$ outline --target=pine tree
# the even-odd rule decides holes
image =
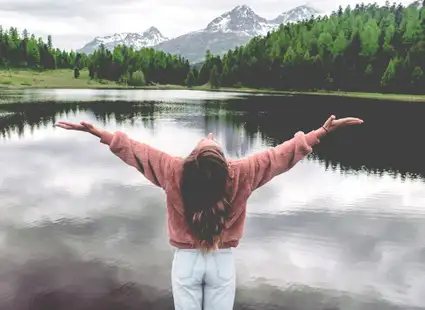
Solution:
[[[209,81],[210,77],[210,73],[209,62],[205,62],[201,67],[199,72],[198,79],[198,84],[203,85],[207,83]]]
[[[411,91],[415,93],[420,93],[424,85],[424,75],[423,70],[419,67],[415,67],[411,75],[411,84],[412,86]]]
[[[223,68],[221,76],[221,84],[225,86],[233,86],[232,80],[230,75],[230,71],[228,66],[226,62],[223,67]]]
[[[373,75],[373,68],[371,64],[368,64],[368,65],[365,70],[365,75],[369,77]]]
[[[95,69],[93,63],[90,63],[88,67],[89,73],[89,77],[92,79],[96,78],[95,77]]]
[[[381,85],[384,89],[388,90],[391,89],[394,84],[396,80],[396,73],[398,59],[391,59],[386,70],[383,75],[381,81]]]
[[[49,49],[52,49],[53,48],[52,37],[51,35],[48,35],[48,44],[47,45]]]
[[[220,76],[218,72],[218,70],[216,65],[215,64],[211,71],[210,76],[209,83],[210,81],[210,87],[215,89],[220,87]]]
[[[128,85],[133,86],[142,86],[146,85],[145,75],[144,75],[143,71],[140,70],[133,73],[128,81]]]
[[[194,75],[193,70],[190,70],[186,79],[186,84],[189,88],[194,86],[195,82],[195,78]]]

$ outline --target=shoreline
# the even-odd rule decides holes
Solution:
[[[257,94],[291,96],[303,95],[316,96],[325,96],[382,100],[409,102],[425,102],[425,95],[397,94],[333,91],[285,91],[269,89],[240,88],[224,87],[216,89],[212,89],[207,86],[198,86],[188,87],[181,85],[158,85],[134,87],[123,85],[110,81],[99,81],[89,79],[87,70],[82,70],[81,75],[79,79],[74,79],[72,75],[72,70],[60,69],[48,71],[36,71],[17,69],[0,70],[0,91],[5,90],[47,89],[88,89],[133,90],[187,90],[219,92],[230,92],[252,94]]]
[[[285,91],[260,89],[236,88],[225,87],[217,89],[213,89],[203,86],[188,87],[176,85],[167,85],[147,86],[133,87],[117,85],[112,85],[108,84],[104,85],[100,84],[101,85],[89,85],[84,87],[68,86],[27,86],[15,85],[8,87],[0,86],[0,91],[5,90],[17,90],[40,89],[76,89],[111,90],[181,90],[198,91],[221,92],[227,92],[251,94],[278,95],[285,96],[291,95],[292,96],[302,95],[315,96],[323,96],[338,97],[353,98],[379,100],[399,101],[408,102],[425,102],[425,95],[421,95],[382,93],[361,93],[353,92],[331,91]]]
[[[358,98],[363,99],[382,100],[396,101],[411,102],[425,102],[425,95],[400,94],[384,93],[372,93],[354,92],[332,91],[284,91],[264,89],[235,88],[227,88],[213,89],[201,87],[199,88],[194,87],[192,90],[212,91],[219,92],[229,92],[250,93],[255,94],[278,95],[290,95],[295,96],[299,95],[318,96],[342,97],[349,98]],[[181,89],[190,89],[184,87]]]

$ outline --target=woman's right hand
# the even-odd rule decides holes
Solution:
[[[66,130],[71,130],[87,132],[99,137],[101,136],[101,131],[94,126],[90,123],[86,122],[80,122],[80,124],[73,123],[64,121],[60,121],[54,125],[58,127],[62,128]]]
[[[350,117],[338,119],[333,115],[325,122],[326,123],[322,126],[327,132],[331,132],[337,129],[337,128],[354,125],[359,125],[363,123],[363,120],[362,120],[358,118]]]

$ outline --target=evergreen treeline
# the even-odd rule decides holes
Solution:
[[[41,39],[29,34],[27,30],[23,31],[22,35],[19,34],[17,28],[11,28],[8,30],[4,30],[0,25],[0,68],[21,68],[44,69],[69,68],[74,68],[75,63],[77,58],[77,54],[73,52],[70,53],[53,48],[52,37],[48,35],[48,42],[46,43]],[[79,56],[82,58],[82,65],[84,65],[83,60],[87,58]]]
[[[344,9],[341,7],[329,16],[313,19],[297,24],[283,25],[276,31],[265,36],[252,39],[247,45],[230,51],[222,57],[214,56],[207,52],[206,61],[198,73],[192,71],[188,80],[191,84],[203,84],[210,81],[212,87],[227,86],[241,86],[305,91],[318,89],[371,92],[382,92],[425,93],[425,81],[424,77],[425,63],[425,8],[418,4],[405,7],[387,2],[385,6],[379,6],[375,4],[350,6]]]
[[[124,46],[117,46],[112,52],[107,50],[103,45],[90,56],[88,65],[90,77],[123,82],[132,85],[142,85],[146,83],[172,84],[179,85],[183,85],[190,69],[190,63],[182,57],[169,54],[149,48],[144,48],[138,51],[136,51],[131,48]]]
[[[40,38],[36,39],[34,35],[30,36],[26,30],[20,35],[16,28],[11,28],[7,31],[0,27],[0,68],[60,69],[66,68],[74,69],[74,77],[79,78],[79,69],[88,68],[91,78],[105,79],[124,83],[136,86],[148,83],[173,84],[184,84],[190,68],[189,62],[183,58],[149,48],[145,48],[137,51],[124,46],[118,46],[112,51],[107,50],[102,45],[92,56],[79,53],[62,51],[53,47],[51,35],[46,43]]]

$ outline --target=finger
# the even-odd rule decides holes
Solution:
[[[358,124],[364,123],[362,122],[364,121],[358,118],[349,117],[347,118],[346,118],[340,120],[344,122],[342,123]]]
[[[349,117],[345,118],[341,119],[341,120],[352,121],[363,121],[361,119],[353,117]]]
[[[69,126],[69,125],[62,122],[57,122],[56,125],[61,126]]]
[[[58,124],[63,124],[68,126],[72,126],[79,125],[71,122],[63,121],[59,121]]]
[[[359,125],[363,123],[363,120],[355,118],[345,118],[343,119],[342,119],[335,121],[334,125],[337,126],[346,126],[355,125]]]
[[[83,128],[81,125],[71,123],[67,122],[61,122],[57,124],[59,124],[65,126],[69,129],[79,130]]]
[[[324,125],[326,127],[330,127],[330,126],[335,119],[336,119],[335,115],[331,115],[327,120]]]
[[[69,126],[62,124],[55,124],[55,126],[60,128],[67,129],[67,130],[72,128],[69,127]]]
[[[209,139],[213,139],[213,133],[209,133],[207,137]]]
[[[85,127],[81,126],[83,125],[68,123],[70,122],[58,122],[57,125],[59,127],[70,130],[80,130],[80,131],[85,129]]]
[[[83,120],[80,124],[85,127],[90,128],[94,127],[93,126],[92,124],[84,121]]]

